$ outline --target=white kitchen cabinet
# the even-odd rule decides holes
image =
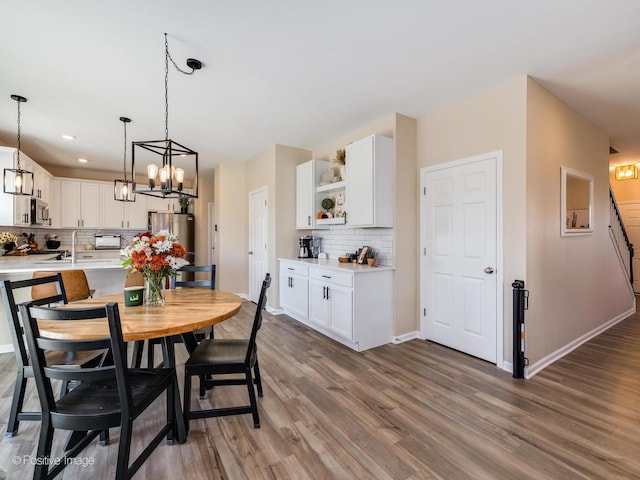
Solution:
[[[298,320],[305,321],[308,317],[308,296],[307,292],[308,286],[308,274],[307,267],[297,262],[286,262],[282,261],[280,265],[280,273],[279,277],[280,283],[280,306],[287,311],[289,315]]]
[[[147,206],[149,211],[163,211],[180,212],[180,207],[177,198],[166,198],[151,196],[147,196]]]
[[[349,264],[340,264],[331,260],[302,260],[280,259],[280,305],[286,314],[312,328],[357,351],[361,351],[388,343],[393,340],[393,267],[372,267]],[[295,277],[294,284],[302,285],[306,279],[308,286],[306,295],[298,291],[294,292],[289,279]]]
[[[122,202],[114,199],[114,187],[113,183],[102,183],[100,186],[100,198],[101,202],[100,209],[100,228],[127,229],[146,230],[147,226],[147,212],[146,199],[144,195],[136,195],[136,202]]]
[[[349,341],[353,341],[353,274],[324,268],[317,268],[309,268],[309,320],[330,330],[335,334]]]
[[[317,205],[317,187],[320,182],[320,176],[323,170],[328,167],[330,162],[313,159],[296,167],[296,229],[312,229],[317,228],[317,223],[316,214],[318,210]]]
[[[65,228],[100,228],[100,184],[97,182],[86,182],[70,179],[60,180],[60,227]]]
[[[348,224],[353,227],[393,227],[394,201],[394,170],[393,139],[377,135],[371,135],[346,146],[346,180]]]

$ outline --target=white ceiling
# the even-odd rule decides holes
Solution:
[[[113,0],[3,1],[0,34],[0,144],[16,146],[16,104],[9,96],[17,93],[30,99],[22,108],[22,147],[28,155],[46,165],[78,166],[77,157],[90,159],[84,168],[121,171],[124,145],[120,116],[129,116],[128,140],[158,140],[164,138],[164,32],[168,32],[171,55],[183,69],[188,56],[202,60],[204,68],[190,77],[169,70],[169,137],[199,152],[201,165],[243,161],[274,143],[310,148],[331,140],[374,119],[395,112],[418,118],[522,75],[530,75],[607,132],[612,146],[622,152],[613,159],[640,161],[640,0],[538,0],[531,2],[511,0],[328,0],[318,1],[288,0]],[[77,136],[73,142],[61,139],[63,132]]]

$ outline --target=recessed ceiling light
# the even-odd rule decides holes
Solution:
[[[83,163],[88,163],[88,160],[84,158],[78,158],[78,162]]]
[[[74,140],[76,137],[72,135],[67,134],[63,134],[60,136],[64,139],[69,140]]]

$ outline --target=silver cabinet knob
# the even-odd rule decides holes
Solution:
[[[484,270],[485,273],[490,274],[494,273],[494,269],[491,267],[486,267]]]

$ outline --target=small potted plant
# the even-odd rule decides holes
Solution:
[[[188,213],[189,206],[194,202],[191,198],[185,196],[181,196],[178,201],[181,209],[181,213]]]
[[[373,249],[374,248],[370,248],[367,254],[367,262],[370,267],[376,266],[377,254],[378,252]]]

